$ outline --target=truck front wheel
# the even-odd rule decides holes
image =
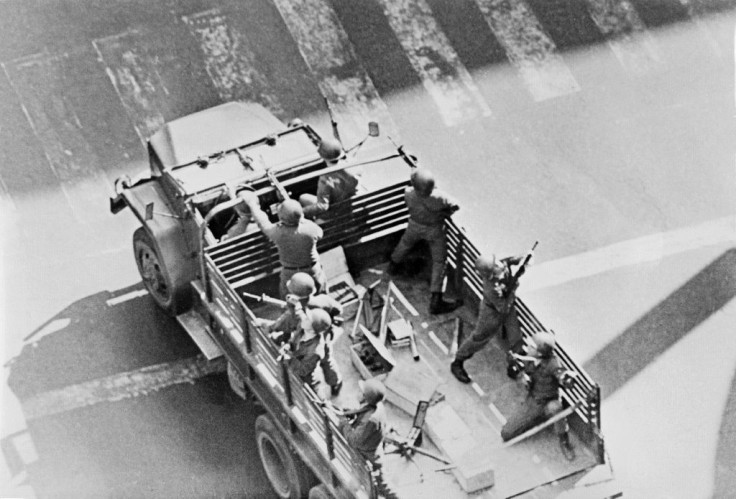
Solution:
[[[186,290],[176,288],[161,258],[151,237],[143,227],[139,227],[134,233],[133,238],[134,255],[139,272],[146,288],[156,303],[171,316],[183,312],[186,307]]]
[[[301,499],[307,497],[311,486],[310,474],[298,457],[293,454],[287,442],[268,414],[264,414],[257,417],[255,424],[257,444],[261,461],[267,476],[278,497],[285,499]]]

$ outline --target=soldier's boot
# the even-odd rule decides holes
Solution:
[[[462,360],[454,360],[450,365],[450,369],[452,374],[461,382],[466,384],[471,382],[471,379],[468,374],[464,368]]]
[[[574,460],[576,456],[574,448],[570,440],[569,436],[569,432],[560,433],[559,437],[560,445],[562,452],[566,459],[570,461]]]
[[[430,304],[429,309],[430,313],[434,315],[448,313],[453,311],[463,304],[459,301],[449,302],[443,300],[441,292],[434,292],[431,296]]]

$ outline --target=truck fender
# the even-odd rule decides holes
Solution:
[[[197,254],[192,251],[187,232],[187,223],[193,223],[176,214],[168,204],[162,188],[157,179],[151,179],[126,189],[122,190],[121,194],[126,203],[140,221],[152,249],[155,253],[171,287],[172,300],[163,300],[151,293],[160,306],[171,315],[176,315],[185,311],[192,306],[192,294],[191,281],[197,277],[198,267]],[[146,220],[146,208],[153,202],[153,216]],[[133,243],[146,239],[139,232]],[[140,270],[139,256],[136,249],[136,260]]]

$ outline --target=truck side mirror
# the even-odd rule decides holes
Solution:
[[[144,218],[147,222],[153,218],[154,210],[154,202],[149,202],[151,203],[146,204],[145,210],[145,214]]]
[[[379,126],[377,122],[372,121],[368,123],[369,136],[373,137],[377,137],[380,135]]]

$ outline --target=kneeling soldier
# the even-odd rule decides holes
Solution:
[[[567,373],[554,352],[555,338],[551,333],[539,332],[533,335],[534,346],[529,352],[529,356],[516,356],[524,361],[524,370],[530,379],[528,387],[529,392],[521,407],[509,418],[501,431],[502,440],[508,441],[550,418],[564,409],[559,399],[559,389],[567,377]],[[567,421],[563,418],[554,424],[555,430],[559,437],[563,454],[569,459],[574,459],[574,450],[570,441]]]

